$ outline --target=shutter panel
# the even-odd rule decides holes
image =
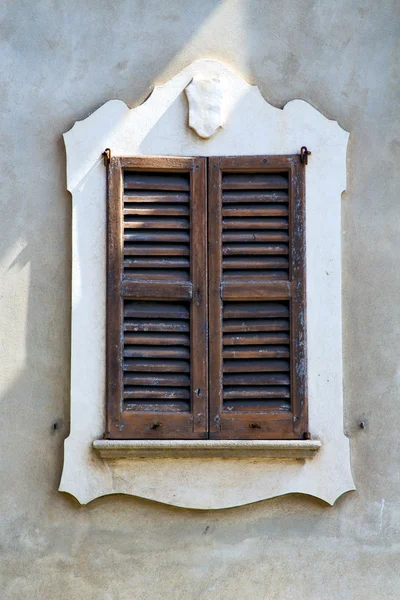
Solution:
[[[108,260],[107,323],[107,435],[115,439],[206,438],[208,416],[206,331],[207,279],[206,244],[206,175],[204,159],[139,157],[135,158],[112,157],[108,177]]]
[[[210,274],[209,299],[210,336],[209,351],[210,377],[210,438],[275,439],[293,439],[302,437],[307,430],[305,318],[305,236],[304,169],[299,156],[209,158],[209,270]]]

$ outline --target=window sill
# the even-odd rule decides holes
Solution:
[[[126,459],[183,458],[229,458],[234,459],[238,458],[255,459],[263,458],[294,459],[305,459],[314,457],[321,447],[321,442],[316,440],[186,440],[94,440],[93,447],[103,459]]]

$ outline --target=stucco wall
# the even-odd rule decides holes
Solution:
[[[1,474],[0,597],[9,600],[72,600],[209,599],[343,600],[398,599],[400,595],[399,552],[400,506],[399,445],[400,331],[399,272],[399,157],[398,81],[400,10],[397,1],[281,2],[251,1],[149,2],[123,0],[112,3],[19,0],[1,4],[1,116],[0,317]],[[108,100],[117,96],[132,106],[145,99],[154,83],[162,83],[193,60],[203,57],[219,58],[256,85],[270,102],[280,107],[293,98],[303,98],[351,132],[348,157],[348,188],[343,198],[345,403],[345,430],[351,438],[352,466],[358,490],[339,499],[333,508],[309,497],[290,496],[230,510],[201,512],[177,509],[133,498],[109,497],[81,507],[71,498],[57,492],[62,463],[63,441],[68,434],[69,402],[71,203],[66,189],[64,148],[60,134]],[[366,420],[366,430],[358,429],[359,420]]]

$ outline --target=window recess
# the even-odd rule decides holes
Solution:
[[[307,431],[305,304],[305,239],[304,166],[299,155],[287,156],[210,158],[110,157],[108,168],[107,386],[107,437],[113,439],[248,439],[302,439]]]

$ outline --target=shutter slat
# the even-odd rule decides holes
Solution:
[[[124,385],[133,386],[131,385],[144,386],[162,386],[172,387],[170,386],[186,387],[190,387],[190,377],[187,375],[165,374],[149,374],[147,375],[142,373],[140,374],[128,374],[124,376]]]
[[[288,259],[283,257],[235,257],[230,256],[223,259],[223,269],[285,269],[288,268]]]
[[[254,218],[259,217],[284,217],[288,215],[288,209],[286,205],[272,204],[250,204],[246,205],[238,204],[236,205],[230,205],[223,208],[222,213],[223,217],[250,217]]]
[[[256,331],[254,332],[283,331],[287,331],[290,329],[289,320],[285,319],[254,319],[246,321],[233,320],[225,320],[223,324],[223,329],[224,333],[233,332],[249,332]]]
[[[225,360],[224,362],[223,369],[224,373],[238,373],[261,372],[273,372],[290,371],[290,363],[286,360],[241,360],[235,359],[233,360]]]
[[[272,244],[268,245],[262,244],[253,244],[249,245],[243,244],[224,244],[223,249],[223,256],[240,255],[267,255],[271,254],[276,255],[287,255],[289,250],[287,244]]]
[[[237,416],[240,415],[240,412],[244,413],[245,421],[250,429],[251,432],[262,430],[263,428],[259,423],[261,415],[263,416],[263,423],[268,422],[268,418],[269,414],[284,413],[289,413],[288,420],[291,420],[290,413],[291,406],[290,399],[276,398],[278,399],[264,398],[260,399],[254,398],[244,398],[240,399],[225,399],[226,411],[235,411]],[[285,436],[281,434],[279,437],[284,438]],[[255,425],[252,421],[256,421]]]
[[[189,332],[189,324],[188,322],[173,320],[154,320],[145,321],[134,319],[124,319],[124,331],[147,332]]]
[[[123,211],[123,215],[138,215],[161,216],[189,216],[189,207],[185,206],[163,205],[157,205],[155,206],[151,204],[143,203],[141,204],[137,204],[133,206],[129,204],[125,204],[125,207]]]
[[[259,302],[264,300],[268,297],[272,300],[278,300],[290,298],[291,290],[289,282],[287,280],[287,271],[276,271],[272,270],[268,271],[246,271],[246,274],[251,274],[251,277],[243,283],[243,272],[238,270],[236,271],[226,271],[221,288],[222,299],[236,301],[251,300]]]
[[[135,358],[169,358],[190,359],[190,354],[189,349],[184,347],[176,347],[154,346],[133,346],[125,346],[124,351],[124,356]]]
[[[159,419],[166,419],[170,428],[174,431],[174,426],[173,422],[180,413],[187,413],[190,409],[190,404],[189,400],[170,399],[153,399],[149,398],[143,399],[138,399],[130,398],[124,400],[124,415],[128,414],[131,410],[135,422],[142,422],[137,417],[140,415],[145,421],[148,428],[146,438],[151,438],[152,428],[155,422],[157,423]],[[162,439],[166,437],[162,429],[157,437]]]
[[[149,203],[159,203],[163,204],[167,203],[176,204],[174,203],[183,204],[189,204],[189,193],[173,193],[164,191],[158,192],[157,191],[151,192],[143,190],[139,193],[129,192],[125,194],[123,199],[125,205],[138,203],[140,204],[144,202]],[[279,200],[270,200],[276,202]]]
[[[123,261],[124,268],[149,269],[154,269],[167,268],[171,269],[182,268],[189,268],[190,264],[189,259],[183,258],[127,258]]]
[[[283,231],[261,231],[255,230],[251,231],[241,230],[224,231],[222,235],[222,242],[250,242],[254,243],[261,242],[289,242],[289,236],[287,232]]]
[[[125,372],[153,372],[162,373],[166,372],[189,373],[190,369],[190,364],[188,361],[180,360],[156,359],[137,360],[133,359],[126,359],[124,362],[123,368]]]
[[[122,287],[126,295],[134,297],[165,297],[172,296],[180,299],[185,298],[191,298],[192,294],[192,285],[190,281],[189,269],[174,270],[172,269],[156,269],[130,268],[126,266],[124,270],[125,277],[122,283]],[[148,290],[153,286],[155,287],[148,293],[139,290],[139,286],[143,284],[148,284]],[[165,284],[165,289],[160,286]]]
[[[252,374],[224,375],[224,385],[231,386],[246,386],[275,385],[285,385],[287,386],[291,383],[288,375],[284,373],[258,373],[256,374]]]
[[[168,245],[136,244],[125,244],[124,251],[125,256],[134,256],[138,255],[153,256],[190,256],[190,250],[188,245],[182,245],[172,244]]]
[[[168,387],[157,389],[153,387],[143,387],[125,386],[123,397],[129,399],[160,399],[164,400],[177,399],[183,399],[190,400],[190,391],[187,389]]]
[[[143,190],[147,191],[152,190],[159,190],[163,192],[170,190],[175,191],[184,191],[189,190],[189,182],[187,176],[168,173],[163,174],[159,173],[149,174],[150,173],[132,172],[127,171],[125,174],[124,186],[126,190]]]
[[[289,198],[287,191],[267,191],[262,192],[254,191],[239,191],[236,189],[232,192],[223,192],[223,204],[252,203],[273,203],[282,202],[287,203]]]
[[[287,304],[274,302],[240,303],[231,302],[225,305],[223,311],[223,315],[224,319],[247,318],[251,319],[264,317],[268,318],[277,317],[285,317],[289,316],[289,310]]]
[[[125,230],[124,239],[125,242],[162,242],[166,243],[170,242],[177,243],[189,243],[190,237],[188,232],[180,231],[157,230],[155,231],[135,231]]]
[[[140,319],[145,319],[149,318],[156,319],[189,319],[190,315],[190,309],[184,304],[170,304],[158,302],[132,302],[126,301],[124,307],[124,316]]]
[[[222,190],[247,190],[258,189],[267,190],[271,189],[275,190],[286,189],[288,188],[288,178],[284,175],[278,175],[266,173],[227,173],[222,175]]]
[[[269,229],[280,230],[278,229],[287,230],[288,228],[288,220],[284,218],[264,218],[260,217],[256,218],[245,217],[243,218],[223,218],[223,229],[237,229],[241,230],[246,229]]]
[[[253,345],[276,344],[285,344],[290,342],[290,338],[288,333],[243,333],[239,334],[224,334],[223,339],[223,343],[228,346],[233,345]]]
[[[125,333],[124,340],[125,344],[136,345],[146,344],[147,345],[181,345],[188,346],[190,341],[189,335],[182,333],[164,333],[166,332],[152,333],[142,332],[140,333]]]
[[[223,398],[226,399],[250,399],[255,398],[260,399],[267,398],[290,398],[290,391],[288,386],[248,386],[250,387],[242,386],[236,387],[234,386],[224,385]]]
[[[165,217],[137,218],[133,216],[127,215],[124,220],[124,229],[130,229],[189,229],[190,226],[189,219],[183,218],[177,218],[173,219]]]
[[[223,349],[223,358],[282,358],[289,357],[289,348],[284,346],[246,346],[230,347],[230,346]]]
[[[253,268],[251,269],[244,269],[226,270],[224,273],[224,278],[223,289],[224,297],[228,298],[227,293],[238,289],[242,292],[246,292],[244,296],[249,297],[247,291],[243,289],[243,283],[245,282],[250,285],[260,287],[268,282],[268,280],[278,281],[279,280],[287,280],[287,269],[276,270],[278,269],[258,270]],[[231,299],[238,299],[242,297],[243,293],[236,294],[231,294]],[[280,294],[276,294],[277,298]],[[236,282],[239,284],[235,286]]]

